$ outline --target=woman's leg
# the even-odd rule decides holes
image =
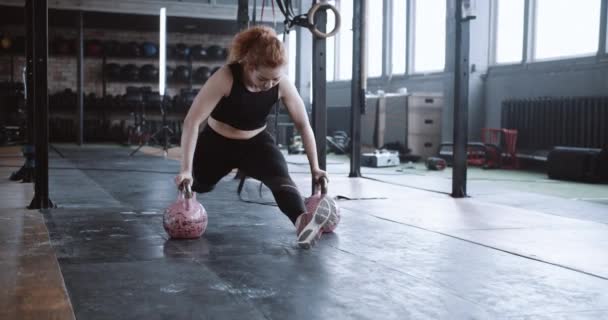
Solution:
[[[203,193],[211,191],[215,186],[219,180],[237,166],[237,154],[239,147],[230,140],[220,135],[207,126],[203,130],[199,136],[193,159],[193,180],[192,190],[199,193]]]
[[[246,175],[261,181],[271,190],[279,208],[294,224],[299,216],[306,211],[303,199],[295,184],[289,175],[285,159],[272,138],[268,133],[264,132],[253,138],[247,146],[246,154],[241,161],[239,168],[243,170]]]
[[[257,136],[250,144],[240,166],[246,174],[261,181],[270,188],[277,203],[282,212],[286,214],[296,227],[298,245],[304,248],[310,248],[321,236],[323,227],[330,221],[331,210],[320,210],[328,205],[327,200],[319,198],[315,212],[307,212],[303,199],[293,181],[289,176],[286,162],[282,154],[275,144],[273,139],[268,133],[264,132],[262,136]]]

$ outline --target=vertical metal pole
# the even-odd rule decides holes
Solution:
[[[407,1],[406,4],[406,53],[405,51],[406,59],[406,74],[412,74],[414,70],[413,52],[414,45],[415,23],[415,17],[414,13],[415,7],[415,3],[412,1]],[[406,149],[407,151],[407,144]]]
[[[312,117],[312,125],[315,135],[318,160],[320,169],[326,170],[326,147],[327,125],[326,87],[326,39],[313,36],[313,94]],[[320,32],[326,32],[327,14],[325,10],[317,12],[315,16],[315,24]]]
[[[527,63],[532,61],[534,56],[535,36],[535,12],[536,4],[535,0],[525,0],[524,17],[524,40],[523,47],[522,64]]]
[[[49,208],[52,204],[49,198],[48,159],[49,144],[48,135],[48,89],[47,72],[48,50],[48,11],[47,0],[36,0],[32,2],[33,10],[33,42],[34,46],[33,57],[33,84],[34,102],[35,142],[36,156],[35,195],[29,207],[31,209],[44,209]]]
[[[239,30],[243,30],[247,28],[249,24],[249,11],[248,13],[249,5],[249,0],[238,0],[237,22],[238,28]]]
[[[306,106],[307,112],[311,112],[311,103],[312,99],[311,95],[312,83],[312,56],[313,52],[312,47],[312,40],[313,34],[304,28],[296,28],[297,35],[296,76],[296,87]],[[312,5],[312,0],[301,0],[299,6],[299,12],[306,12]]]
[[[360,157],[361,155],[361,116],[365,111],[366,70],[366,56],[365,52],[366,30],[366,26],[367,20],[366,11],[367,0],[353,0],[353,60],[352,71],[351,94],[351,141],[350,170],[349,177],[361,177],[360,169],[361,165]]]
[[[457,0],[456,5],[455,16],[456,22],[455,26],[456,48],[455,56],[454,116],[454,158],[452,188],[452,197],[459,198],[466,197],[467,193],[466,187],[467,171],[467,154],[468,132],[468,100],[469,78],[469,21],[462,18],[462,4],[463,0]]]
[[[20,170],[15,173],[15,180],[21,180],[25,183],[29,183],[34,181],[35,169],[35,150],[34,146],[35,142],[34,121],[34,105],[33,101],[34,97],[33,86],[33,8],[32,4],[34,0],[26,0],[25,7],[26,45],[25,77],[24,82],[26,108],[26,143],[23,148],[23,153],[26,159],[24,164]]]
[[[84,42],[83,17],[83,13],[84,12],[80,11],[78,17],[78,30],[77,71],[77,94],[78,100],[77,121],[78,125],[77,132],[77,143],[80,147],[84,142],[84,85],[83,81],[84,77]]]
[[[105,51],[102,56],[102,96],[105,98],[107,94],[107,71],[106,73],[107,57]]]
[[[382,14],[384,18],[382,22],[383,23],[382,30],[385,30],[382,33],[382,43],[384,44],[382,50],[382,68],[381,78],[392,78],[392,64],[390,63],[392,60],[392,53],[390,49],[392,46],[392,44],[390,46],[387,44],[392,43],[392,28],[392,14],[393,10],[392,5],[392,1],[387,0],[383,0],[383,7]],[[388,88],[383,89],[388,91]]]
[[[10,60],[10,78],[11,88],[15,88],[14,73],[14,63],[15,65],[14,58],[14,53],[11,53]]]
[[[27,130],[27,144],[33,149],[35,141],[34,136],[34,106],[33,99],[34,101],[33,78],[33,4],[34,0],[26,0],[25,11],[26,35],[26,75],[25,86],[26,90]]]
[[[607,44],[608,38],[607,34],[608,22],[608,0],[602,0],[601,5],[600,31],[599,40],[599,46],[598,55],[602,56],[606,55],[607,51]]]

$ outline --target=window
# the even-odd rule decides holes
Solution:
[[[525,0],[497,0],[496,29],[496,50],[495,63],[516,63],[522,61],[524,34],[524,22]]]
[[[294,30],[289,33],[287,37],[288,44],[288,75],[291,82],[294,83],[296,82],[296,69],[297,59],[296,55],[297,47],[297,32]]]
[[[339,4],[339,9],[341,16],[341,28],[337,36],[339,57],[338,62],[338,71],[337,80],[348,80],[352,79],[353,37],[352,27],[353,13],[353,0],[341,0]]]
[[[408,0],[393,0],[392,15],[392,55],[391,74],[404,74],[406,71],[406,54],[407,8],[406,4]]]
[[[560,57],[575,56],[597,53],[600,25],[601,0],[579,0],[575,1],[567,0],[537,0],[536,17],[536,30],[535,59],[552,59]]]
[[[443,71],[445,67],[445,61],[446,19],[446,0],[414,0],[415,7],[414,58],[414,72],[420,72]]]
[[[373,5],[371,2],[367,7],[368,11],[368,19],[367,28],[368,32],[367,36],[368,50],[367,54],[368,70],[368,77],[378,77],[382,76],[383,58],[383,1],[373,1]]]

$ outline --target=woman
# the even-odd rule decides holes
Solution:
[[[175,183],[180,186],[184,183],[192,183],[192,190],[201,193],[211,191],[217,182],[234,168],[241,170],[247,175],[261,181],[270,188],[280,209],[296,226],[298,245],[308,249],[321,236],[321,230],[330,218],[330,213],[323,210],[307,212],[302,198],[295,184],[289,175],[284,157],[275,144],[274,140],[266,131],[266,119],[271,109],[278,99],[282,100],[295,126],[302,136],[314,181],[327,177],[327,173],[319,168],[314,135],[309,123],[304,104],[294,86],[283,73],[287,60],[284,46],[270,27],[255,26],[235,35],[227,64],[219,69],[206,83],[197,95],[184,121],[181,144],[183,152],[180,174],[176,176]],[[199,135],[199,128],[206,119],[208,123]]]

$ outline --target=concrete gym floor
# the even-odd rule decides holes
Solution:
[[[177,195],[171,180],[179,166],[177,161],[163,158],[157,149],[147,148],[130,159],[128,148],[109,145],[56,146],[66,158],[51,153],[51,197],[60,207],[40,213],[22,209],[30,201],[32,185],[0,180],[0,258],[0,319],[115,319],[608,319],[608,187],[547,180],[542,173],[469,169],[469,198],[456,200],[444,194],[451,189],[450,172],[426,172],[421,166],[363,170],[364,175],[374,179],[347,179],[348,161],[342,156],[329,156],[330,194],[353,199],[339,201],[343,220],[335,234],[328,235],[310,251],[296,248],[294,226],[273,206],[240,201],[236,193],[237,182],[230,176],[221,181],[214,192],[198,197],[209,213],[209,226],[202,239],[187,241],[168,240],[161,223],[162,211]],[[310,191],[308,168],[304,156],[287,156],[293,176],[304,194]],[[0,172],[5,176],[23,164],[17,148],[2,149]],[[263,204],[273,200],[266,189],[259,195],[258,183],[249,179],[242,198]]]

